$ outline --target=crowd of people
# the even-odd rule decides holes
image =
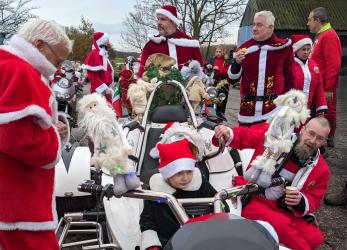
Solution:
[[[142,50],[137,77],[130,68],[125,68],[120,72],[118,89],[115,81],[114,70],[108,56],[109,35],[97,31],[93,37],[93,48],[81,66],[90,82],[90,92],[102,95],[112,105],[119,118],[121,114],[121,103],[131,114],[132,108],[127,97],[127,90],[130,84],[136,84],[136,77],[142,78],[147,60],[152,54],[161,53],[174,58],[178,69],[191,66],[192,61],[196,62],[207,77],[215,79],[211,83],[216,85],[224,79],[227,83],[219,91],[228,95],[229,85],[240,81],[240,110],[238,116],[239,126],[232,128],[220,125],[215,128],[215,138],[224,137],[230,147],[239,149],[248,148],[256,149],[253,158],[263,153],[264,135],[270,125],[265,122],[278,111],[274,103],[275,99],[291,89],[302,89],[308,100],[308,107],[312,112],[311,119],[297,133],[298,139],[279,176],[284,177],[294,189],[266,188],[263,193],[255,195],[242,211],[242,216],[249,219],[266,221],[274,227],[281,243],[292,249],[315,249],[325,241],[312,214],[318,209],[326,191],[330,176],[329,168],[320,151],[323,146],[333,147],[336,127],[336,91],[341,62],[341,46],[338,36],[329,22],[326,9],[320,6],[309,13],[307,26],[315,36],[314,41],[306,35],[297,35],[283,39],[274,35],[275,17],[270,11],[261,11],[255,14],[253,25],[253,37],[230,53],[225,52],[223,46],[215,46],[215,57],[206,63],[201,55],[199,41],[193,39],[179,29],[180,21],[176,6],[164,5],[156,10],[158,35],[151,37]],[[10,40],[8,45],[0,46],[0,249],[30,249],[31,245],[38,249],[59,249],[54,232],[57,222],[54,201],[54,167],[60,156],[61,148],[68,139],[68,121],[57,114],[56,102],[51,89],[49,79],[57,70],[70,53],[72,44],[62,28],[56,22],[34,19],[25,24]],[[160,160],[159,173],[152,177],[151,188],[173,194],[177,197],[192,197],[213,196],[216,191],[195,167],[196,157],[185,139],[177,142],[158,146]],[[160,249],[179,227],[168,207],[154,202],[146,202],[141,216],[140,225],[143,232],[143,249]],[[347,194],[341,193],[342,197],[337,195],[326,196],[326,203],[334,205],[346,204]],[[218,112],[225,114],[227,98],[218,107]],[[247,181],[241,177],[235,181],[238,186]],[[225,54],[231,54],[231,60],[227,61]]]

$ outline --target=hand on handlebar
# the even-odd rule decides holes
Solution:
[[[226,142],[230,142],[228,141],[232,139],[232,136],[230,132],[230,128],[227,127],[223,125],[219,125],[215,127],[215,134],[214,136],[218,139],[222,138],[223,137],[225,141]]]

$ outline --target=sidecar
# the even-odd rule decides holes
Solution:
[[[198,131],[205,141],[204,157],[199,163],[202,169],[208,170],[209,179],[210,183],[214,186],[217,191],[226,188],[232,187],[232,180],[237,174],[232,157],[230,155],[228,150],[223,147],[219,148],[212,145],[212,140],[215,124],[196,116],[188,100],[184,87],[178,81],[170,81],[165,83],[160,82],[150,96],[148,102],[142,121],[132,121],[124,123],[123,127],[127,136],[128,141],[133,147],[133,154],[129,162],[135,169],[143,184],[142,189],[149,189],[149,180],[152,175],[158,172],[159,161],[151,157],[149,153],[159,140],[165,125],[169,122],[179,122],[181,125],[188,126]],[[118,199],[114,197],[108,200],[104,198],[104,206],[107,220],[108,234],[111,242],[118,245],[123,249],[133,249],[137,246],[140,246],[141,238],[141,234],[139,226],[139,220],[141,212],[143,208],[143,200],[123,197]],[[157,93],[163,89],[167,88],[168,85],[181,95],[179,104],[169,105],[155,106],[153,101]],[[231,213],[241,215],[241,203],[239,198],[232,201],[228,201]],[[240,155],[246,167],[251,157],[250,151],[244,152],[240,151]],[[113,183],[112,177],[105,171],[102,178],[102,184]]]

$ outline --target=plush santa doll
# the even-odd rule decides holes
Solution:
[[[277,161],[285,154],[289,153],[293,146],[292,135],[295,128],[298,128],[305,123],[310,114],[310,110],[307,109],[307,99],[303,92],[298,90],[292,90],[278,97],[274,101],[279,110],[273,118],[265,135],[265,140],[264,145],[265,149],[263,154],[256,157],[256,159],[251,163],[251,167],[247,170],[244,176],[246,179],[258,184],[261,186],[266,188],[270,186],[272,175],[274,174]]]
[[[108,101],[111,102],[112,96],[112,90],[110,85],[113,83],[113,77],[114,73],[113,68],[108,58],[108,54],[107,50],[109,43],[109,38],[108,34],[101,32],[95,32],[93,35],[93,40],[92,51],[88,55],[82,66],[83,69],[87,71],[87,75],[89,79],[90,83],[90,92],[92,93],[96,92],[100,94],[105,95]]]
[[[109,170],[110,174],[114,177],[114,194],[117,196],[121,195],[128,191],[139,187],[140,182],[135,173],[135,170],[128,164],[128,156],[132,153],[132,148],[129,144],[120,125],[118,124],[116,115],[104,97],[96,93],[94,93],[83,97],[78,103],[77,107],[79,114],[79,127],[87,133],[94,143],[94,153],[91,162],[97,169],[103,167]]]
[[[132,112],[132,107],[129,99],[128,98],[128,89],[130,85],[131,84],[136,83],[136,80],[132,71],[126,68],[124,68],[119,74],[120,80],[119,78],[119,82],[121,90],[121,99],[122,103],[126,108],[129,114],[133,113]]]

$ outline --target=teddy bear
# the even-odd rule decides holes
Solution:
[[[188,96],[188,98],[192,106],[195,113],[197,113],[200,102],[202,102],[204,100],[210,100],[211,98],[207,92],[206,92],[204,84],[198,76],[193,76],[189,81],[186,87],[186,91]]]
[[[307,107],[307,99],[304,93],[298,90],[291,90],[286,93],[277,97],[274,102],[278,108],[278,110],[274,116],[268,121],[270,125],[265,135],[264,147],[265,149],[262,155],[257,156],[255,160],[251,163],[251,167],[246,172],[244,178],[258,184],[263,187],[266,188],[270,186],[272,177],[276,169],[275,169],[277,162],[284,154],[288,154],[291,150],[293,146],[292,134],[294,133],[294,129],[299,127],[304,124],[306,120],[310,117],[310,111]]]
[[[113,177],[114,183],[114,193],[116,196],[120,196],[129,190],[135,189],[140,186],[140,182],[135,173],[135,170],[128,164],[128,157],[132,152],[132,148],[129,144],[125,136],[122,128],[117,121],[117,118],[115,113],[109,105],[105,98],[97,93],[93,93],[85,96],[79,100],[77,106],[79,122],[78,120],[79,128],[89,136],[93,140],[94,146],[94,152],[90,162],[96,169],[104,168],[108,170]]]

